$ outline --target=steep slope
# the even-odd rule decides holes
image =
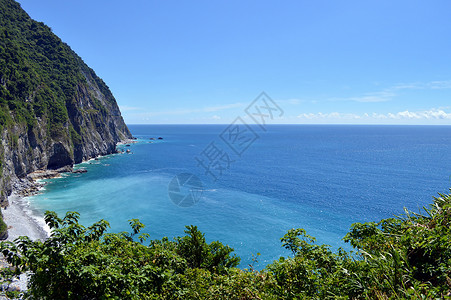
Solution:
[[[54,169],[80,162],[89,158],[114,152],[116,143],[132,136],[124,122],[115,99],[107,86],[82,60],[69,46],[64,43],[44,24],[31,19],[18,3],[12,0],[0,0],[0,134],[2,139],[0,146],[0,205],[7,206],[7,196],[11,193],[15,181],[38,169]]]

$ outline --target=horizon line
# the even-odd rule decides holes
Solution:
[[[390,123],[382,124],[369,124],[361,123],[363,124],[355,123],[317,123],[319,124],[313,123],[303,123],[305,124],[297,123],[270,123],[263,126],[276,126],[285,125],[294,126],[292,125],[301,126],[358,126],[451,126],[451,124],[388,124]],[[126,125],[135,125],[133,126],[140,125],[228,125],[232,123],[126,123]],[[256,124],[246,124],[252,126],[260,126],[262,125]]]

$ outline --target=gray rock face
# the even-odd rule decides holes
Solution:
[[[53,170],[72,165],[97,156],[115,153],[117,143],[132,137],[124,122],[112,93],[103,94],[89,71],[84,73],[86,66],[81,66],[86,81],[79,84],[75,98],[66,105],[69,120],[60,133],[56,136],[49,136],[46,119],[38,120],[37,125],[31,130],[24,124],[17,124],[10,128],[5,128],[1,134],[0,155],[3,159],[1,167],[0,188],[0,203],[2,207],[7,206],[7,196],[10,195],[15,185],[29,174],[38,170]],[[70,126],[76,131],[80,138],[74,141],[71,137]]]

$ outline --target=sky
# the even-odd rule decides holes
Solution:
[[[280,112],[271,119],[271,123],[304,124],[451,124],[451,2],[447,0],[415,1],[371,0],[318,1],[212,0],[174,1],[135,0],[131,1],[101,0],[62,1],[58,0],[18,0],[32,18],[45,23],[85,61],[107,84],[115,96],[127,124],[227,124],[241,116],[247,123],[253,120],[246,115],[246,109],[263,91],[280,108]]]

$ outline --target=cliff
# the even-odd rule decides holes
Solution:
[[[74,164],[93,157],[113,153],[117,142],[132,137],[124,122],[115,99],[107,86],[83,61],[68,45],[64,43],[44,24],[31,19],[18,3],[12,0],[0,0],[0,134],[2,139],[0,146],[0,205],[7,206],[7,197],[13,191],[16,181],[39,169],[55,169]]]

